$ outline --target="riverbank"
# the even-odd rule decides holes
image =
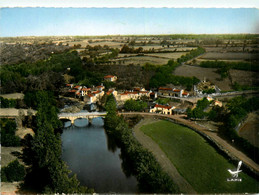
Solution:
[[[258,192],[258,182],[244,172],[238,176],[242,179],[242,183],[238,183],[238,185],[234,182],[227,182],[227,178],[231,177],[227,170],[230,169],[232,170],[236,168],[234,164],[230,162],[228,158],[224,158],[216,149],[200,135],[188,128],[169,121],[163,120],[155,121],[151,119],[152,123],[148,124],[144,123],[139,129],[154,142],[164,153],[184,179],[189,182],[192,187],[199,193],[253,193]],[[156,149],[148,146],[152,152],[157,150]],[[159,151],[158,155],[162,156],[164,154]]]
[[[175,181],[176,185],[179,187],[180,191],[184,193],[193,194],[197,193],[193,188],[179,173],[175,167],[171,162],[170,160],[161,148],[149,137],[143,133],[140,129],[143,125],[148,125],[159,121],[161,120],[149,118],[146,118],[142,120],[133,128],[134,135],[139,142],[147,149],[151,152],[152,152],[155,157],[163,169],[163,170],[167,172],[171,178]]]
[[[166,115],[153,113],[139,112],[129,112],[127,113],[120,113],[121,115],[128,116],[135,116],[139,115],[142,116],[149,117],[172,120],[172,122],[186,126],[192,129],[206,138],[212,142],[218,148],[228,156],[234,161],[237,161],[242,160],[243,162],[243,166],[245,166],[251,171],[257,175],[259,174],[259,165],[256,163],[242,152],[237,149],[229,144],[229,143],[218,136],[216,132],[211,131],[206,128],[201,126],[197,124],[193,121],[185,119],[186,115]]]

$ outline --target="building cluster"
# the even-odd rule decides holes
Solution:
[[[204,78],[204,80],[200,82],[196,85],[194,87],[194,94],[199,96],[202,95],[203,95],[204,91],[209,90],[215,90],[215,93],[220,93],[221,90],[215,85],[211,83],[212,82],[206,80],[206,78]]]
[[[164,97],[188,97],[189,93],[182,89],[171,88],[159,87],[157,91],[153,91],[147,90],[142,87],[134,87],[132,90],[118,91],[114,88],[111,88],[105,91],[105,87],[102,84],[98,86],[93,86],[92,88],[88,88],[84,86],[69,84],[67,84],[68,92],[73,97],[81,98],[88,104],[96,103],[101,100],[104,95],[108,95],[112,94],[115,98],[118,104],[123,103],[128,100],[132,99],[137,100],[145,97],[149,99],[155,99],[159,96]],[[151,106],[149,112],[167,114],[171,115],[176,113],[178,114],[184,112],[184,111],[173,106],[156,104],[151,109]],[[108,75],[104,77],[105,81],[115,82],[117,79],[117,77],[112,75]]]
[[[95,103],[100,100],[100,99],[104,94],[104,88],[105,88],[102,84],[99,86],[93,86],[92,88],[88,88],[84,86],[76,85],[75,86],[72,84],[67,84],[66,87],[71,89],[68,90],[68,95],[74,97],[78,98],[82,98],[85,102],[91,103]]]
[[[104,90],[105,88],[102,83],[100,86],[93,86],[92,88],[88,88],[84,86],[70,84],[66,84],[66,87],[69,88],[68,93],[70,96],[78,98],[82,98],[87,104],[95,103],[99,101],[105,94]],[[109,89],[106,93],[108,95],[113,94],[116,99],[116,101],[120,102],[124,102],[130,99],[134,99],[135,100],[140,99],[140,98],[145,96],[145,97],[154,99],[157,98],[157,93],[155,92],[145,90],[145,88],[137,87],[136,87],[132,89],[134,90],[118,92],[113,88]],[[117,79],[117,77],[112,75],[108,75],[104,77],[105,82],[106,81],[115,82]]]
[[[189,95],[190,94],[186,91],[182,89],[171,88],[159,87],[158,91],[158,95],[162,96],[177,97],[188,97]]]
[[[206,98],[210,103],[211,101],[211,106],[217,106],[222,107],[223,106],[222,102],[216,99],[215,101],[212,97],[208,96]]]
[[[68,93],[70,96],[78,98],[82,98],[87,104],[95,103],[99,101],[105,94],[107,95],[113,94],[116,99],[117,102],[124,102],[130,99],[131,99],[135,100],[140,99],[145,96],[145,97],[154,99],[157,97],[157,93],[155,92],[145,90],[145,88],[136,87],[129,91],[125,91],[119,92],[117,91],[113,88],[109,89],[106,93],[104,91],[105,87],[101,84],[100,86],[93,86],[92,88],[88,88],[84,86],[75,85],[71,84],[67,84],[66,87],[69,88]]]

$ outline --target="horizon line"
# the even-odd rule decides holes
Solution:
[[[176,33],[172,34],[116,34],[98,35],[33,35],[15,36],[0,36],[0,38],[17,38],[34,37],[99,37],[116,36],[163,36],[180,35],[258,35],[259,37],[259,33]]]

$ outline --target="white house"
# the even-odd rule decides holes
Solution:
[[[171,115],[173,114],[173,110],[176,108],[173,106],[169,106],[159,105],[157,104],[153,107],[155,108],[150,108],[150,112],[157,113],[157,112],[159,113]]]
[[[179,97],[188,97],[189,95],[189,93],[188,92],[183,90],[183,89],[170,88],[160,87],[158,90],[158,94],[164,96]]]

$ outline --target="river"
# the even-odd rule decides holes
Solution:
[[[77,119],[74,126],[70,126],[70,122],[66,122],[61,136],[62,140],[62,158],[67,164],[72,172],[76,174],[81,184],[93,189],[98,193],[137,193],[138,191],[136,178],[132,176],[127,178],[121,167],[122,160],[119,158],[121,152],[119,148],[117,148],[114,142],[107,136],[103,127],[103,120],[100,118],[95,118],[89,127],[87,119]]]

